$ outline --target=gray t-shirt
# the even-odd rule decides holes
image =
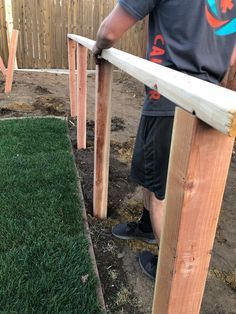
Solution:
[[[129,13],[134,17],[138,19],[142,19],[149,14],[149,34],[147,52],[147,59],[151,61],[216,84],[222,80],[228,68],[233,49],[236,42],[236,0],[146,0],[118,0],[119,4]],[[146,95],[143,110],[143,115],[154,116],[174,116],[175,104],[156,92],[146,87]]]

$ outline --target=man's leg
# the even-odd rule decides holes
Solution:
[[[135,145],[131,169],[131,174],[130,178],[135,182],[144,187],[143,190],[143,196],[144,206],[141,218],[138,222],[122,224],[115,226],[112,231],[113,235],[122,239],[141,239],[149,243],[159,243],[161,235],[163,220],[165,190],[168,166],[171,139],[173,122],[173,117],[156,117],[142,116],[141,119]],[[142,252],[139,257],[139,262],[142,269],[150,278],[155,279],[157,264],[157,256],[149,252]],[[151,242],[146,237],[152,238]]]
[[[143,191],[144,206],[149,209],[150,218],[152,226],[153,231],[156,239],[157,244],[159,245],[161,237],[162,229],[163,225],[164,207],[164,200],[158,200],[154,193],[144,188]],[[152,253],[148,251],[143,251],[139,256],[139,263],[142,270],[147,276],[153,280],[155,280],[156,275],[157,263],[157,256]]]
[[[157,242],[159,245],[161,234],[163,221],[164,209],[164,200],[158,200],[153,192],[151,192],[143,187],[143,195],[144,207],[149,210],[150,217],[152,225],[152,228]]]
[[[112,233],[115,237],[126,240],[141,240],[147,243],[152,244],[157,244],[156,239],[152,229],[152,226],[149,211],[145,208],[144,207],[142,213],[141,217],[138,222],[134,221],[125,223],[121,223],[117,225],[112,228]]]
[[[152,195],[151,194],[147,189],[143,188],[143,205],[144,205],[142,213],[140,218],[139,221],[135,222],[131,222],[123,223],[117,225],[113,227],[112,232],[113,235],[118,238],[127,240],[138,239],[151,244],[156,244],[156,238],[153,232],[149,208],[153,202],[151,199]]]

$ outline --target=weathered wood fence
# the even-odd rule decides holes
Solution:
[[[110,138],[112,70],[113,64],[182,107],[177,109],[175,117],[167,184],[164,223],[159,252],[156,284],[153,303],[153,314],[199,314],[219,216],[236,133],[236,93],[226,89],[153,63],[113,48],[103,51],[101,63],[97,66],[96,85],[95,128],[94,177],[94,215],[101,218],[106,218],[108,189]],[[78,130],[78,148],[86,148],[86,85],[87,49],[91,50],[94,44],[92,40],[76,35],[68,35],[69,47],[70,81],[71,111],[72,116],[77,116]],[[76,67],[76,50],[77,52],[77,70]]]
[[[8,48],[7,33],[5,17],[5,11],[4,0],[0,0],[0,55],[5,63],[6,65],[8,58]]]
[[[90,38],[95,39],[98,28],[101,22],[113,8],[117,2],[116,0],[12,0],[12,9],[14,29],[19,30],[19,40],[17,54],[18,68],[68,68],[67,47],[67,33],[78,33]],[[130,31],[126,35],[117,46],[120,49],[139,56],[144,56],[146,47],[146,30],[145,21],[141,21]],[[4,11],[4,4],[6,0],[0,0],[0,54],[5,62],[8,58],[5,16]],[[95,67],[91,56],[90,57],[88,66],[89,70]]]

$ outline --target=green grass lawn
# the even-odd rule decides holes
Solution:
[[[0,313],[74,313],[85,314],[100,313],[98,298],[96,294],[97,281],[92,269],[92,264],[88,252],[88,244],[85,237],[80,202],[77,192],[76,175],[65,121],[51,119],[31,119],[0,121]]]

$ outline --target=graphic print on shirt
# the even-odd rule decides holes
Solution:
[[[149,57],[149,61],[159,64],[163,64],[163,60],[161,56],[165,55],[166,51],[165,50],[165,41],[162,35],[160,34],[159,34],[155,36],[154,41],[151,52],[150,51]],[[160,93],[157,91],[153,90],[149,90],[148,94],[149,96],[149,100],[159,100],[161,97]]]
[[[214,30],[215,34],[219,36],[225,36],[230,35],[236,33],[236,18],[235,16],[226,18],[232,10],[234,9],[235,5],[234,0],[206,0],[207,3],[205,7],[205,11],[207,20],[209,24]],[[222,19],[222,15],[226,17]]]

